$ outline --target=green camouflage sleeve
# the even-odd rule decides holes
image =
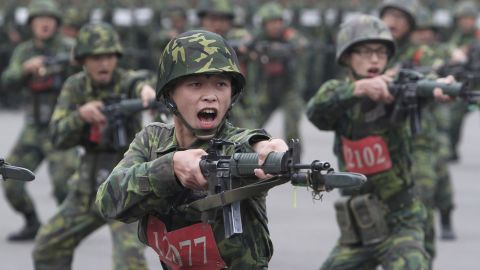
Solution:
[[[78,92],[80,91],[78,85],[78,75],[72,76],[65,82],[57,101],[55,109],[51,119],[49,127],[52,141],[55,147],[66,149],[80,144],[82,139],[84,127],[85,127],[86,123],[81,117],[77,109],[78,105],[82,104],[85,102],[79,98]]]
[[[337,121],[346,110],[360,99],[354,96],[353,95],[354,83],[346,81],[330,80],[323,84],[316,95],[311,98],[307,105],[306,113],[309,120],[317,127],[322,130],[333,130]]]
[[[107,218],[111,218],[120,220],[124,222],[132,222],[154,209],[157,212],[167,212],[170,207],[169,199],[183,189],[179,182],[177,181],[173,171],[173,153],[167,154],[150,161],[155,143],[162,136],[153,131],[162,129],[153,129],[151,124],[139,132],[136,137],[130,145],[129,150],[125,153],[124,157],[113,170],[108,178],[100,187],[97,193],[96,202],[101,214]]]
[[[20,45],[14,50],[12,55],[8,66],[1,76],[2,84],[7,85],[17,85],[21,83],[24,79],[24,75],[22,69],[22,65],[25,60],[25,53],[24,46]]]

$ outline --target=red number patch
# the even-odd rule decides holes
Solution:
[[[363,173],[361,174],[369,175],[385,171],[391,168],[392,164],[387,146],[382,137],[378,136],[370,136],[363,139],[355,141],[352,141],[342,137],[342,146],[344,161],[346,166],[346,170],[350,172]]]
[[[167,232],[165,225],[162,221],[154,216],[149,216],[147,227],[147,237],[148,245],[156,251],[159,256],[160,260],[175,270],[202,270],[221,269],[226,268],[226,264],[221,257],[210,225],[203,223],[199,223],[173,231]]]

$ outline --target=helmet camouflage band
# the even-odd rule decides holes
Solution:
[[[41,16],[50,16],[56,19],[59,25],[61,23],[62,19],[62,14],[61,14],[59,9],[55,2],[50,0],[34,0],[29,4],[28,9],[28,16],[27,23],[30,24],[34,17]]]
[[[416,13],[417,11],[420,7],[421,6],[418,0],[384,0],[381,4],[379,10],[379,14],[381,19],[382,18],[386,10],[390,8],[396,9],[406,13],[410,22],[412,30],[415,28],[416,24]]]
[[[478,11],[476,3],[473,1],[460,1],[456,6],[453,14],[455,18],[464,17],[477,17]]]
[[[258,12],[258,15],[262,23],[263,23],[270,20],[279,19],[283,19],[283,9],[281,5],[275,2],[268,2],[261,7]]]
[[[120,42],[119,37],[117,33],[112,26],[106,23],[98,23],[94,24],[87,24],[82,27],[78,33],[76,40],[76,44],[73,51],[74,57],[77,60],[79,60],[86,56],[90,55],[109,54],[116,54],[120,56],[123,54],[123,48]]]
[[[207,14],[211,14],[228,17],[229,19],[233,19],[234,17],[234,11],[233,4],[231,0],[202,0],[199,5],[197,15],[201,18],[207,15]]]
[[[336,60],[338,64],[342,65],[342,55],[355,45],[360,43],[369,41],[374,42],[381,42],[385,44],[389,50],[391,57],[395,52],[395,44],[390,31],[383,21],[373,16],[367,15],[359,15],[346,22],[341,25],[337,38]]]
[[[229,45],[224,38],[217,34],[211,32],[200,30],[195,30],[181,34],[169,42],[165,48],[160,58],[158,71],[157,100],[168,95],[169,86],[172,81],[185,76],[199,74],[216,74],[220,73],[232,75],[232,104],[244,88],[245,83],[245,79],[240,72],[238,60],[233,48]]]

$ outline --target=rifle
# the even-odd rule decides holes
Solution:
[[[397,79],[389,85],[389,91],[395,98],[395,105],[390,119],[391,123],[397,123],[405,111],[409,118],[412,134],[415,135],[421,132],[420,121],[421,117],[420,112],[420,108],[422,101],[433,97],[433,90],[436,88],[441,88],[444,94],[454,97],[459,97],[471,103],[476,102],[480,99],[480,91],[472,91],[467,82],[455,82],[450,84],[438,82],[433,80],[425,79],[423,74],[412,70],[402,69],[399,73]]]
[[[470,47],[468,51],[467,58],[467,62],[463,63],[447,63],[438,69],[437,73],[442,76],[453,75],[456,79],[460,81],[467,82],[473,86],[478,86],[480,83],[480,42],[476,41]]]
[[[169,110],[165,106],[161,106],[161,103],[154,100],[150,101],[147,107],[144,107],[141,99],[125,99],[118,101],[114,102],[110,101],[104,101],[107,105],[102,108],[101,111],[106,117],[110,129],[113,133],[113,145],[115,149],[123,149],[128,146],[129,143],[127,134],[126,121],[123,121],[128,117],[130,117],[136,113],[149,109],[158,109],[165,113]]]
[[[31,181],[35,179],[35,175],[29,170],[24,168],[10,165],[2,158],[0,158],[0,173],[1,179],[5,180],[9,179],[13,180],[26,181]]]
[[[234,143],[212,138],[207,153],[200,162],[201,171],[208,181],[208,195],[203,198],[181,206],[180,208],[191,208],[202,212],[202,221],[213,225],[216,214],[216,209],[222,206],[225,232],[225,237],[229,238],[242,233],[242,223],[240,206],[241,200],[258,195],[276,186],[290,181],[294,186],[305,186],[311,188],[313,197],[319,199],[322,192],[335,188],[358,187],[366,181],[366,177],[362,174],[338,172],[334,172],[329,163],[316,160],[308,164],[300,163],[300,144],[298,140],[290,140],[288,152],[273,152],[268,155],[263,165],[258,166],[258,153],[236,153],[231,156],[222,156],[221,152],[225,146],[238,147]],[[254,172],[255,168],[260,168],[275,177],[240,187],[235,187],[232,178],[255,177]]]
[[[70,65],[71,56],[67,53],[63,53],[65,54],[60,54],[56,56],[47,56],[43,62],[43,67],[39,69],[38,74],[42,77],[63,72],[64,71],[66,66]]]

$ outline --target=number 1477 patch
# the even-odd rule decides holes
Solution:
[[[354,141],[342,137],[342,148],[345,166],[347,171],[365,174],[365,175],[369,175],[385,171],[392,167],[392,163],[387,146],[383,138],[379,136],[370,136],[360,140]]]

